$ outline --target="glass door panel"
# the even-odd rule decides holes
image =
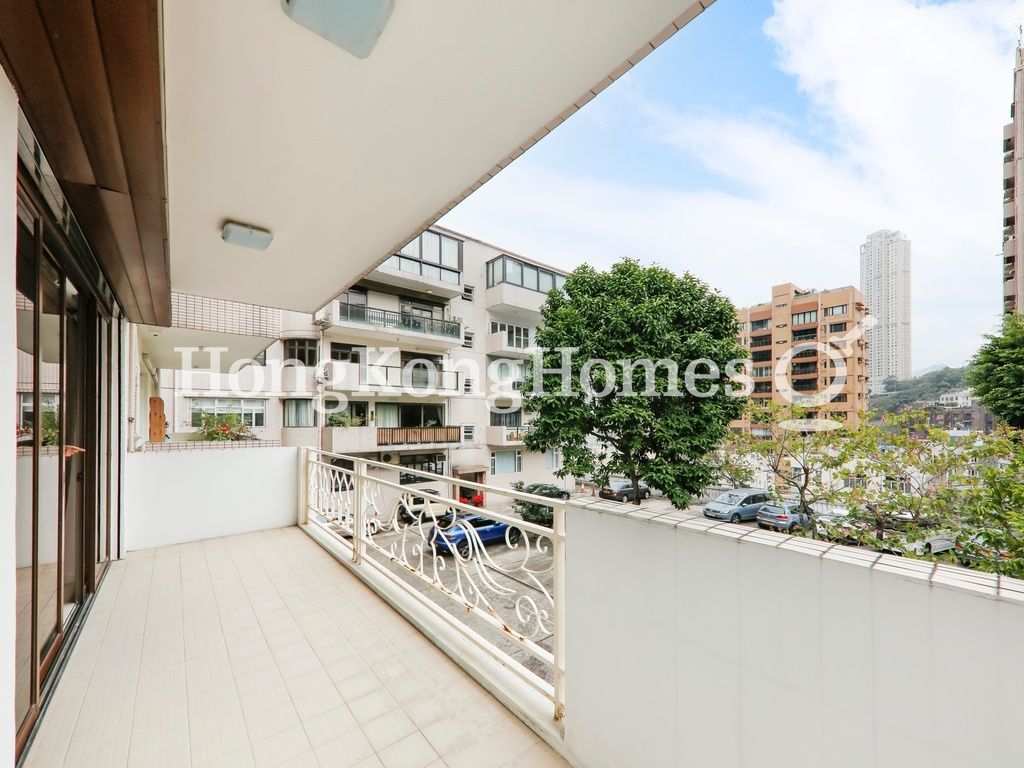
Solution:
[[[37,643],[40,658],[46,656],[60,629],[59,593],[60,507],[63,462],[61,452],[63,426],[61,389],[62,383],[61,305],[63,292],[63,279],[56,267],[47,257],[40,263],[41,310],[37,353],[40,357],[40,389],[43,393],[38,424],[41,434],[41,441],[38,472],[37,575],[38,587],[36,603],[37,615]]]
[[[70,281],[65,281],[64,328],[65,332],[64,358],[64,430],[63,515],[62,620],[66,623],[71,619],[83,596],[84,577],[83,544],[83,509],[85,498],[85,453],[87,445],[85,419],[86,354],[89,346],[86,334],[86,307],[82,297]]]
[[[18,232],[16,277],[16,307],[17,343],[16,356],[18,404],[16,435],[16,526],[15,530],[16,566],[15,685],[15,728],[20,729],[28,717],[35,699],[33,687],[36,671],[32,633],[34,612],[33,597],[33,575],[34,553],[33,541],[35,456],[34,443],[39,421],[39,411],[35,395],[35,319],[36,275],[34,253],[33,221],[26,215],[27,221],[19,221]]]

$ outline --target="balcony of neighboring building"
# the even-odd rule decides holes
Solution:
[[[379,344],[383,341],[398,343],[404,342],[427,348],[443,350],[462,345],[462,321],[415,312],[410,312],[336,300],[318,315],[327,327],[327,336],[348,339],[365,339]]]
[[[535,349],[530,345],[529,333],[526,338],[515,337],[507,331],[498,331],[490,333],[486,336],[485,347],[486,354],[493,356],[514,359],[531,359]]]
[[[488,262],[486,269],[487,288],[485,294],[486,307],[492,312],[534,325],[540,320],[540,311],[550,290],[564,286],[565,274],[506,254]]]
[[[503,447],[510,446],[520,446],[524,445],[525,436],[529,431],[529,425],[493,425],[487,427],[487,444],[491,446]]]
[[[368,277],[376,282],[419,293],[427,293],[439,298],[450,299],[462,294],[462,241],[448,235],[428,230],[422,234],[372,271]]]

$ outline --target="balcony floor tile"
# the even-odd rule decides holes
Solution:
[[[26,768],[59,768],[72,765],[277,766],[383,766],[387,768],[567,766],[558,755],[360,581],[296,527],[131,553],[126,559],[112,564],[25,763]]]

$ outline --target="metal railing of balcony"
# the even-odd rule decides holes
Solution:
[[[461,426],[406,427],[377,427],[377,442],[379,446],[409,445],[437,443],[456,443],[461,442]]]
[[[337,301],[337,320],[352,322],[419,333],[436,335],[459,339],[462,335],[462,324],[457,321],[432,318],[362,305]]]
[[[525,522],[516,515],[474,506],[444,495],[426,497],[387,477],[398,468],[393,465],[337,454],[307,450],[304,524],[327,534],[355,569],[371,569],[399,589],[404,598],[419,603],[551,702],[555,721],[563,720],[565,697],[564,603],[565,557],[565,502],[402,467],[403,471],[461,494],[472,488],[486,499],[495,496],[543,505],[552,511],[552,527]],[[499,645],[509,641],[526,655],[526,663],[514,658]]]

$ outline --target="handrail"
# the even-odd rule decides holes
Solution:
[[[461,322],[419,316],[407,313],[345,302],[337,301],[338,311],[338,319],[389,328],[461,339],[462,327]]]
[[[415,427],[377,427],[377,445],[382,446],[387,446],[409,444],[449,443],[461,442],[461,426],[453,426]]]
[[[563,720],[565,704],[565,500],[540,496],[377,461],[310,449],[307,454],[304,527],[317,530],[315,537],[357,572],[366,567],[392,582],[407,599],[418,601],[553,703],[553,720]],[[438,481],[445,490],[471,488],[485,496],[499,495],[550,508],[553,526],[523,521],[514,510],[500,512],[443,495],[426,495],[386,473],[411,473],[423,481]],[[533,660],[525,664],[503,649],[509,641]],[[486,533],[494,527],[490,520],[504,526],[496,539]],[[467,612],[475,616],[472,627],[464,617]],[[482,517],[486,524],[480,528],[472,521]]]

